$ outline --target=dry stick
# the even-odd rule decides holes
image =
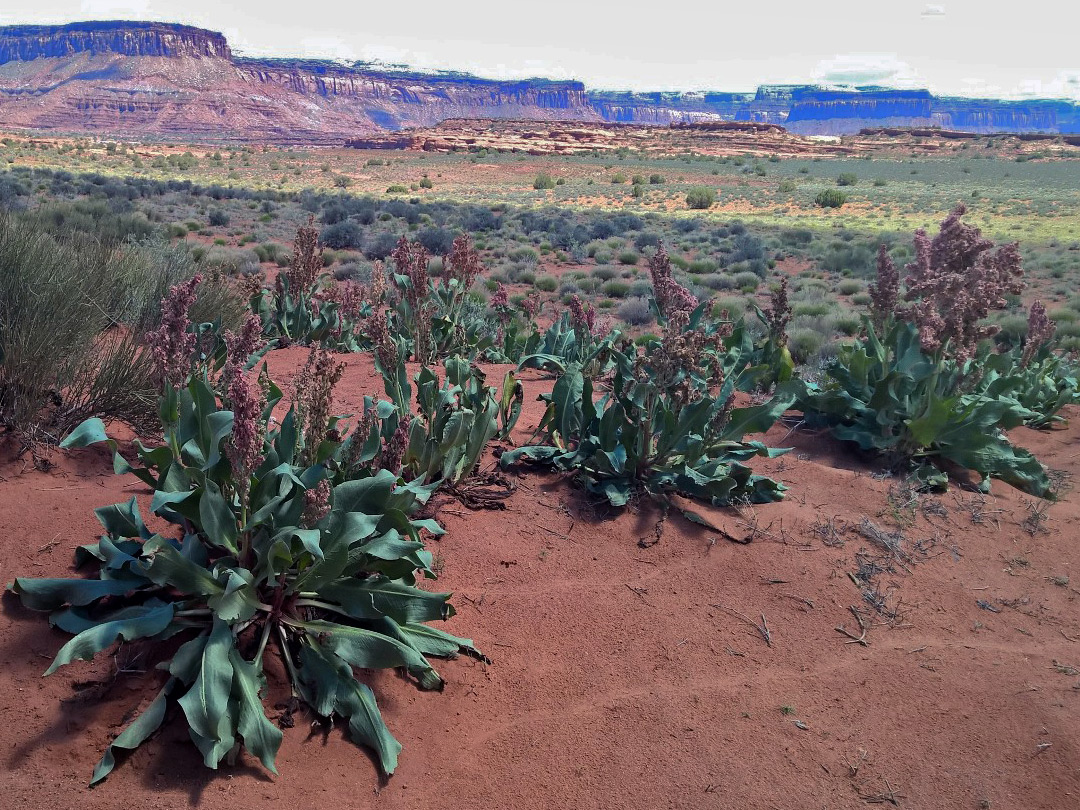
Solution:
[[[861,636],[856,636],[850,632],[842,625],[835,627],[836,631],[844,635],[850,640],[843,643],[848,644],[857,643],[864,647],[868,647],[870,643],[866,638],[866,634],[868,629],[867,625],[863,622],[862,618],[854,606],[850,606],[850,610],[856,619],[861,632]]]
[[[767,646],[771,648],[771,631],[767,624],[765,614],[761,612],[761,624],[759,625],[747,616],[733,609],[721,604],[713,604],[711,606],[725,611],[744,621],[756,630],[766,642]]]
[[[781,593],[780,596],[782,597],[791,599],[795,601],[803,603],[811,609],[815,607],[814,603],[811,599],[788,593]]]
[[[859,793],[860,798],[868,803],[877,804],[889,803],[896,807],[900,806],[899,799],[904,798],[904,794],[898,794],[895,788],[893,788],[887,779],[883,778],[888,792],[876,794],[865,794]]]

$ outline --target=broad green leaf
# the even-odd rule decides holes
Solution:
[[[235,647],[230,625],[219,619],[215,619],[210,635],[201,653],[198,674],[191,688],[178,701],[186,716],[190,727],[195,733],[208,740],[221,741],[221,718],[227,714],[233,679],[233,667],[230,656]],[[215,763],[209,767],[217,767]]]
[[[235,647],[230,650],[229,655],[233,668],[233,696],[239,705],[238,730],[248,751],[255,755],[267,769],[276,774],[275,758],[283,737],[282,733],[265,715],[260,695],[265,680],[260,667],[243,659]]]
[[[124,594],[146,583],[137,580],[121,579],[102,580],[98,579],[48,579],[18,578],[7,588],[19,595],[24,606],[32,610],[45,611],[55,610],[66,605],[80,606],[87,605],[105,596],[116,596]]]
[[[356,744],[368,746],[376,752],[382,771],[389,776],[396,770],[401,745],[390,733],[383,720],[373,693],[367,686],[356,681],[349,664],[315,642],[311,641],[301,646],[300,655],[301,666],[300,677],[309,700],[320,715],[329,716],[333,711],[349,721],[349,736]]]
[[[86,420],[76,427],[59,445],[62,449],[86,447],[93,444],[111,441],[106,433],[104,423],[100,418],[95,417]]]
[[[115,751],[120,750],[134,750],[153,734],[161,725],[164,719],[169,698],[179,686],[179,681],[175,678],[170,678],[165,684],[154,699],[113,741],[106,749],[101,759],[96,765],[90,782],[91,786],[102,781],[115,767]]]
[[[341,580],[323,586],[319,591],[320,598],[340,605],[353,617],[359,619],[371,619],[386,615],[401,624],[448,619],[452,610],[447,601],[450,595],[429,592],[382,576],[377,576],[364,580]]]
[[[206,596],[221,595],[225,589],[208,570],[185,557],[173,546],[163,539],[159,542],[149,541],[144,548],[151,561],[147,569],[147,576],[159,585],[174,588],[186,595],[195,596]]]
[[[304,628],[312,633],[325,634],[323,643],[337,655],[353,666],[360,668],[377,669],[404,667],[419,680],[423,689],[439,689],[443,681],[418,650],[407,642],[382,632],[324,621],[304,622]],[[391,632],[397,629],[397,624],[391,619],[378,620],[381,629]]]
[[[217,485],[213,481],[207,480],[199,501],[199,516],[202,529],[210,543],[233,552],[237,551],[236,541],[238,536],[237,518],[232,508],[226,501]]]
[[[60,667],[74,660],[90,660],[99,652],[107,648],[118,640],[131,641],[136,639],[155,635],[165,630],[172,621],[174,610],[172,602],[144,608],[140,614],[130,615],[102,623],[81,632],[69,641],[60,649],[45,675],[50,675]]]

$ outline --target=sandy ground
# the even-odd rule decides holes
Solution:
[[[380,782],[372,760],[335,729],[327,733],[301,722],[285,733],[275,778],[245,755],[236,767],[206,771],[177,718],[93,791],[85,785],[102,750],[131,712],[156,692],[158,673],[115,672],[129,651],[70,666],[45,680],[40,676],[66,637],[6,594],[0,614],[0,690],[6,707],[0,733],[0,806],[15,808],[291,808],[309,806],[408,808],[862,808],[876,803],[907,808],[1080,808],[1080,645],[1078,513],[1075,491],[1034,519],[1039,504],[998,482],[988,499],[957,491],[912,499],[830,439],[776,426],[767,440],[796,446],[791,454],[755,465],[789,484],[788,500],[741,513],[712,509],[711,518],[745,545],[673,516],[656,531],[660,513],[648,504],[611,516],[560,477],[525,473],[505,512],[470,512],[455,502],[443,503],[438,514],[449,533],[432,547],[459,612],[445,629],[472,638],[493,659],[490,665],[464,659],[441,663],[446,692],[424,694],[390,671],[368,675],[389,725],[405,747],[396,776]],[[0,468],[0,576],[67,576],[74,547],[97,538],[93,508],[144,493],[137,480],[113,477],[106,455],[93,449],[55,455],[56,469],[46,474],[8,459]],[[1080,481],[1080,410],[1072,409],[1072,427],[1044,433],[1019,430],[1015,437],[1050,465]],[[352,357],[338,392],[342,412],[355,409],[363,393],[382,394],[367,357]],[[540,419],[535,397],[552,382],[535,374],[525,378],[527,409],[517,431],[522,440]],[[890,553],[858,531],[864,519],[905,536],[898,553]],[[287,384],[304,358],[301,349],[273,353],[270,368]],[[270,668],[271,703],[282,696],[281,672]]]

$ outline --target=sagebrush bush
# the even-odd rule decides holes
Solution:
[[[194,266],[183,247],[154,242],[111,248],[77,233],[61,239],[40,230],[36,218],[23,219],[0,212],[0,429],[17,433],[25,446],[57,442],[78,423],[89,417],[125,420],[138,429],[152,426],[156,408],[150,365],[141,346],[144,334],[160,320],[160,301],[170,284],[194,273]],[[201,318],[230,301],[242,310],[242,302],[228,295],[225,283],[218,281],[211,296],[203,302]]]
[[[686,204],[690,209],[699,210],[704,210],[710,208],[716,201],[716,193],[713,189],[705,187],[694,187],[686,194]]]
[[[617,308],[617,315],[622,321],[632,326],[643,326],[653,323],[655,317],[650,307],[648,299],[643,296],[636,296],[627,299]]]
[[[814,201],[815,205],[825,208],[841,208],[847,201],[847,195],[835,188],[830,188],[822,191],[815,197]]]
[[[616,280],[612,280],[604,283],[601,288],[603,294],[612,298],[623,298],[627,296],[630,288],[628,284],[622,281]]]

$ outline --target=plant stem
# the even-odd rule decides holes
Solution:
[[[257,665],[261,666],[262,657],[272,628],[275,623],[268,617],[264,624],[256,655],[254,660]]]
[[[298,680],[298,674],[288,649],[288,643],[284,628],[281,624],[276,624],[280,651],[290,678],[290,688],[293,697],[299,697],[297,690],[296,684]],[[268,625],[272,623],[268,621]]]

